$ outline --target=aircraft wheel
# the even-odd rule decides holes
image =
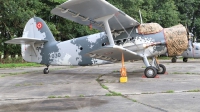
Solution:
[[[150,66],[146,68],[144,72],[144,73],[147,78],[153,78],[157,75],[157,71],[155,67],[151,66]]]
[[[176,63],[176,58],[172,58],[171,61],[172,63]]]
[[[183,62],[187,62],[188,60],[188,58],[183,58]]]
[[[44,68],[43,72],[44,74],[48,74],[49,72],[48,68]]]
[[[157,73],[160,74],[164,74],[166,72],[166,68],[163,64],[159,64],[159,70],[157,70]]]

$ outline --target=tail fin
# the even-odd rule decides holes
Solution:
[[[22,37],[18,38],[15,38],[11,40],[6,41],[5,43],[17,44],[21,44],[21,50],[23,59],[29,62],[35,62],[40,63],[42,59],[41,55],[39,54],[42,52],[38,50],[45,47],[45,46],[47,47],[52,44],[56,42],[56,41],[53,35],[50,30],[46,24],[41,18],[37,17],[32,17],[26,24],[23,33]]]
[[[26,45],[28,44],[21,45],[21,48],[23,59],[30,62],[35,62],[40,63],[42,60],[41,54],[40,56],[41,51],[38,51],[37,47],[38,48],[44,48],[44,46],[48,46],[50,44],[55,42],[55,39],[53,35],[45,22],[45,21],[38,17],[32,17],[26,24],[23,33],[22,38],[31,38],[38,39],[42,40],[40,42],[47,40],[45,41],[49,41],[44,44],[44,45],[37,43]]]
[[[37,17],[34,17],[32,18],[27,22],[23,32],[23,36],[21,37],[25,38],[23,37],[28,38],[26,37],[31,38],[33,38],[45,40],[49,40],[47,41],[50,42],[55,41],[55,39],[53,35],[50,30],[46,24],[41,18]]]

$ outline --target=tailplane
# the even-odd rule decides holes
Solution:
[[[39,55],[40,57],[40,53],[37,48],[41,48],[45,46],[48,46],[55,42],[57,42],[56,41],[53,35],[45,22],[45,21],[38,17],[32,17],[26,24],[23,33],[22,37],[16,38],[15,38],[11,40],[6,41],[5,43],[16,44],[21,44],[21,50],[24,61],[25,60],[29,62],[40,62]]]
[[[41,18],[37,17],[34,17],[30,19],[27,23],[24,29],[22,38],[34,38],[44,40],[48,40],[48,42],[56,41],[55,40],[55,39],[53,35],[50,30],[46,24]]]

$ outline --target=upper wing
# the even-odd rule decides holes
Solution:
[[[94,20],[96,19],[110,15],[114,15],[114,17],[113,17],[108,21],[110,26],[111,30],[123,30],[122,25],[124,28],[128,28],[136,26],[140,24],[135,20],[117,8],[106,1],[104,0],[70,0],[58,6],[51,11],[51,13],[76,22],[80,24],[87,25],[92,25],[92,27],[101,31],[104,31],[104,26],[102,22],[98,22]],[[120,21],[120,25],[119,23]]]
[[[43,43],[48,41],[46,40],[39,39],[33,38],[26,38],[22,37],[24,38],[21,37],[19,38],[15,38],[11,40],[6,41],[5,43],[16,44],[26,44],[39,43]]]

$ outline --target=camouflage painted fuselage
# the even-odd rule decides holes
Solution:
[[[86,54],[91,52],[102,48],[109,44],[109,42],[105,32],[103,32],[99,33],[70,40],[62,42],[55,41],[55,40],[51,32],[46,24],[42,19],[35,17],[29,20],[26,25],[22,37],[27,37],[43,39],[47,40],[49,42],[42,43],[38,43],[34,45],[35,49],[30,45],[22,45],[21,49],[22,51],[22,55],[24,59],[25,60],[29,62],[34,62],[43,64],[48,65],[79,65],[84,66],[89,65],[102,64],[111,63],[110,61],[106,61],[98,59],[92,58],[87,55]],[[138,34],[137,32],[137,28],[126,29],[130,36],[127,36],[127,33],[124,32],[114,38],[116,45],[123,46],[123,47],[128,49],[141,55],[145,55],[145,56],[149,57],[165,53],[167,52],[167,48],[165,43],[165,39],[163,30],[157,33],[151,34]],[[160,43],[162,44],[153,45],[146,48],[140,48],[139,49],[140,45],[147,43],[145,44],[156,43]],[[133,55],[132,57],[128,57],[129,60],[139,60],[143,58],[141,57],[136,57]],[[39,22],[40,26],[38,24]],[[119,43],[120,40],[120,45]]]

